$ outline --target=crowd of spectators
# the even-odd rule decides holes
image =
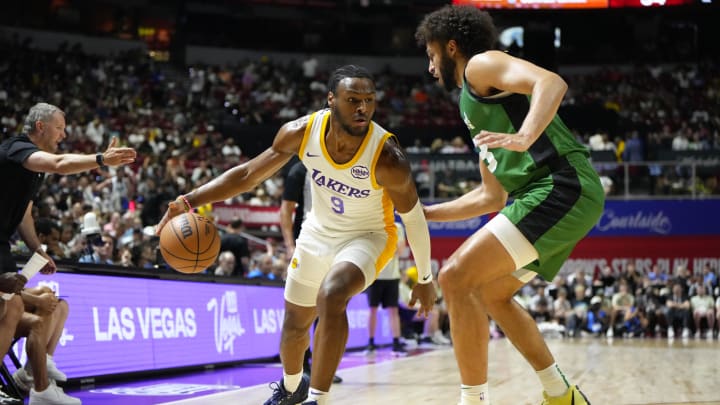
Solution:
[[[104,149],[112,137],[138,150],[138,161],[130,166],[70,176],[51,175],[47,178],[34,205],[34,215],[45,244],[57,259],[154,269],[158,264],[157,240],[151,227],[158,222],[169,199],[198,187],[230,167],[246,160],[258,141],[266,147],[279,124],[324,106],[327,92],[325,83],[331,66],[317,66],[312,57],[281,65],[268,58],[225,66],[193,66],[183,69],[155,62],[143,52],[125,52],[110,58],[86,54],[79,45],[64,44],[55,51],[35,50],[31,41],[15,38],[0,38],[0,48],[6,56],[0,64],[0,138],[12,136],[20,132],[27,107],[41,100],[58,105],[66,111],[67,135],[59,150],[91,154]],[[619,117],[613,133],[600,129],[575,133],[592,148],[613,149],[619,160],[654,159],[658,148],[720,149],[720,116],[714,107],[720,99],[718,64],[707,63],[694,66],[617,68],[567,76],[571,89],[565,101],[566,108],[599,104]],[[463,127],[453,97],[444,93],[427,74],[403,75],[387,70],[377,73],[378,103],[376,119],[391,130],[403,127],[434,127],[441,136],[428,144],[419,139],[408,145],[408,153],[464,154],[470,152],[468,135],[457,131]],[[235,258],[235,274],[262,273],[266,279],[281,278],[280,270],[267,271],[262,255],[271,254],[274,268],[283,268],[282,246],[252,242],[247,257]],[[236,197],[227,202],[272,206],[278,206],[282,190],[282,172],[251,192]],[[478,183],[476,178],[457,179],[449,169],[432,174],[438,196],[449,197],[463,193]],[[94,213],[102,229],[102,237],[91,241],[81,231],[85,215]],[[245,137],[243,133],[265,125],[274,128],[263,136]],[[718,193],[717,171],[706,178],[709,192]],[[21,242],[14,245],[16,253],[24,253]],[[201,211],[212,216],[212,207],[200,207]]]
[[[516,295],[516,300],[527,309],[539,324],[541,330],[548,335],[572,337],[591,336],[612,338],[623,337],[702,338],[710,340],[718,337],[718,325],[720,321],[720,285],[718,281],[718,270],[708,264],[693,274],[685,266],[679,266],[672,272],[662,272],[656,264],[646,272],[641,271],[632,263],[627,263],[622,270],[616,271],[608,265],[595,274],[589,274],[580,269],[564,277],[559,276],[549,284],[537,278]]]

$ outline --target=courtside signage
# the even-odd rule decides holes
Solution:
[[[273,357],[278,353],[284,310],[283,288],[272,286],[255,286],[175,280],[166,280],[66,273],[58,273],[49,277],[38,273],[27,286],[47,285],[70,303],[70,313],[60,344],[54,357],[57,364],[70,378],[79,378],[248,360]],[[351,300],[348,310],[350,333],[348,347],[361,347],[366,344],[369,312],[366,295],[362,294]],[[380,329],[376,340],[386,343],[392,341],[385,313],[381,310],[379,316]],[[13,346],[23,363],[26,357],[23,341]]]

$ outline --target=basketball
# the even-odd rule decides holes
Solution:
[[[196,273],[204,271],[207,267],[214,263],[219,253],[221,243],[217,229],[213,223],[205,217],[194,213],[185,213],[175,217],[163,227],[160,236],[160,249],[162,256],[168,265],[177,271],[183,273]]]

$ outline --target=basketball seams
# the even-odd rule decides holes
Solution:
[[[188,253],[197,255],[197,252],[195,251],[190,250],[185,244],[183,237],[181,235],[181,231],[179,235],[177,228],[176,230],[175,226],[175,221],[171,221],[170,223],[173,233],[179,242],[180,244]],[[196,234],[196,238],[197,240],[197,236]]]
[[[195,267],[197,267],[198,261],[197,259],[199,254],[200,244],[200,230],[199,225],[197,219],[194,215],[191,215],[192,220],[194,223],[195,240],[196,244],[195,255]]]

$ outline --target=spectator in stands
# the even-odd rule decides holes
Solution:
[[[596,336],[600,336],[608,330],[610,325],[607,314],[603,306],[604,299],[600,296],[595,296],[590,299],[589,304],[582,329]]]
[[[621,275],[621,279],[624,279],[628,284],[628,290],[631,294],[635,292],[638,287],[643,285],[644,275],[639,271],[634,263],[630,262],[626,264],[624,274]]]
[[[61,234],[60,239],[58,243],[63,252],[63,257],[69,260],[76,260],[79,256],[83,248],[78,243],[74,243],[77,236],[75,222],[70,222],[68,223],[63,223],[61,227]]]
[[[553,317],[552,311],[553,307],[553,300],[546,292],[546,285],[543,281],[536,284],[535,293],[531,298],[529,305],[529,311],[537,323],[538,322],[550,322]]]
[[[237,218],[231,221],[226,231],[221,237],[221,251],[228,251],[232,253],[234,258],[234,264],[235,268],[232,274],[241,277],[246,275],[250,261],[250,254],[247,239],[242,234],[245,230],[242,219]]]
[[[661,293],[662,286],[658,284],[652,284],[652,283],[643,289],[642,299],[645,313],[648,321],[646,330],[650,336],[658,336],[662,330],[667,330],[667,322],[666,315],[667,311],[665,307],[666,298]]]
[[[566,325],[566,320],[570,315],[572,311],[572,306],[570,302],[567,297],[568,295],[567,291],[565,287],[561,287],[557,289],[557,296],[553,303],[553,318],[558,324],[562,325]]]
[[[120,249],[118,256],[119,256],[119,261],[117,264],[123,267],[137,267],[133,259],[133,255],[132,250],[128,247],[124,247]]]
[[[616,277],[613,270],[611,266],[607,265],[602,267],[600,272],[600,276],[596,283],[592,285],[597,285],[603,287],[603,295],[608,296],[613,296],[616,282]]]
[[[44,173],[59,173],[64,174],[77,173],[107,165],[114,166],[132,163],[137,155],[133,149],[116,147],[117,139],[113,138],[105,152],[92,155],[72,154],[56,154],[60,143],[65,137],[65,113],[57,107],[46,103],[39,103],[30,108],[25,121],[22,134],[9,138],[0,145],[0,171],[4,174],[0,178],[0,184],[4,190],[12,190],[12,193],[5,193],[0,202],[0,210],[5,214],[0,231],[0,260],[2,273],[13,272],[17,270],[10,252],[9,242],[13,233],[17,231],[30,251],[45,257],[49,261],[40,272],[51,274],[56,271],[55,263],[51,256],[43,250],[36,233],[32,215],[32,199],[36,194],[44,178]],[[62,403],[73,400],[56,387],[47,382],[46,345],[34,344],[33,368],[35,379],[34,388],[30,390],[31,402]],[[34,327],[48,330],[47,320],[33,319]],[[41,338],[35,334],[35,339]]]
[[[610,312],[609,325],[606,333],[607,337],[613,337],[614,335],[616,324],[619,320],[623,322],[627,321],[626,316],[635,306],[635,300],[629,289],[629,283],[624,278],[619,280],[618,292],[613,295],[612,298]]]
[[[702,334],[702,320],[705,319],[707,324],[706,335],[707,339],[712,339],[714,330],[715,318],[713,297],[707,294],[705,285],[700,285],[697,290],[697,295],[691,297],[690,301],[695,330],[695,337],[700,338]]]
[[[288,261],[282,253],[278,257],[274,257],[271,272],[273,279],[278,281],[285,282],[287,278]]]
[[[90,247],[91,251],[88,251],[79,258],[79,263],[83,263],[102,264],[111,265],[115,263],[114,258],[114,246],[115,242],[112,236],[108,234],[103,234],[96,245],[94,241],[90,241]]]
[[[55,222],[48,218],[38,218],[35,224],[35,230],[41,244],[49,255],[55,259],[66,259],[65,253],[64,249],[60,246],[59,241],[61,230],[60,226]]]
[[[682,329],[682,337],[685,338],[689,337],[690,302],[683,286],[682,283],[676,281],[672,286],[672,293],[667,297],[666,304],[666,316],[668,323],[668,330],[667,335],[670,340],[675,337],[680,326]]]
[[[263,253],[255,257],[252,261],[254,265],[252,269],[248,272],[247,277],[249,279],[253,279],[276,280],[272,270],[274,262],[273,256],[267,253]]]
[[[230,251],[225,250],[221,252],[218,256],[217,261],[217,265],[214,270],[214,276],[235,276],[235,268],[236,260],[234,254]]]
[[[714,270],[710,264],[706,263],[703,268],[703,284],[707,287],[707,291],[711,293],[718,285],[718,281],[717,276]]]

